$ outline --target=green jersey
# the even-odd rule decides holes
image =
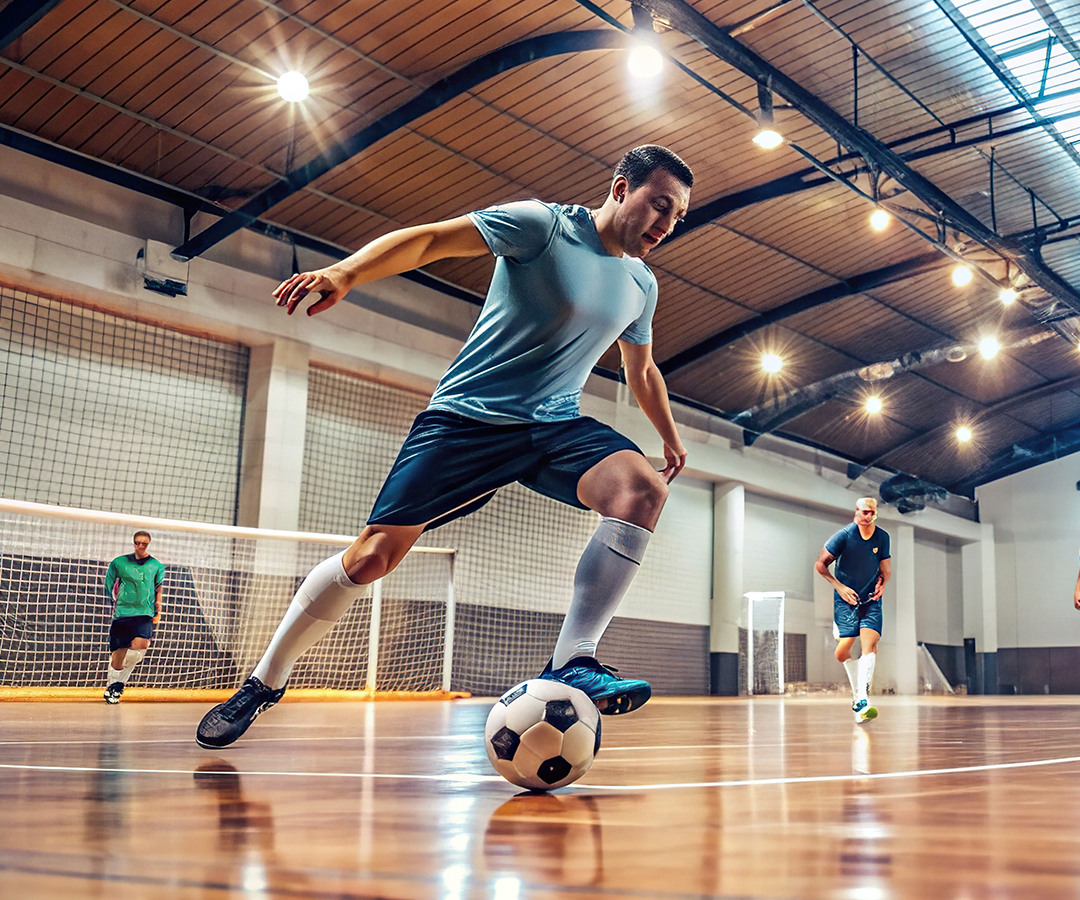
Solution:
[[[148,556],[140,560],[132,553],[115,558],[110,564],[105,579],[105,592],[114,606],[114,618],[145,615],[153,617],[155,613],[155,597],[157,589],[163,582],[165,573],[164,566],[155,558]]]

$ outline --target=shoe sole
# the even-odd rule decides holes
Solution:
[[[230,746],[246,733],[248,729],[261,714],[275,705],[277,701],[266,705],[261,708],[256,710],[242,730],[230,739],[221,743],[211,743],[201,737],[197,730],[196,739],[196,743],[201,747],[212,750],[219,750]],[[204,720],[216,711],[220,707],[214,707],[207,715]]]

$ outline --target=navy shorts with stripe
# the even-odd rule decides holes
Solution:
[[[862,628],[872,629],[880,635],[882,631],[882,605],[880,599],[876,601],[864,601],[857,606],[853,606],[844,601],[834,590],[834,620],[837,626],[837,631],[840,638],[858,637]]]
[[[111,651],[130,647],[132,640],[139,637],[149,640],[153,638],[154,628],[152,617],[144,615],[114,618],[111,624],[109,635],[109,647]]]
[[[626,449],[642,454],[636,443],[589,416],[554,422],[490,424],[441,410],[426,410],[418,415],[374,504],[367,524],[410,526],[426,523],[426,531],[473,512],[490,500],[497,489],[516,481],[539,493],[577,508],[586,508],[577,498],[577,483],[586,472],[609,455]]]

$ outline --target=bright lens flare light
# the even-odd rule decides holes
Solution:
[[[753,142],[760,147],[767,150],[774,149],[782,144],[784,140],[782,136],[774,130],[769,128],[763,128],[753,137]]]
[[[972,437],[972,432],[967,426],[961,426],[956,429],[955,435],[958,441],[965,443],[970,441]]]
[[[305,100],[309,93],[309,85],[305,76],[301,72],[290,71],[279,77],[277,81],[277,88],[281,97],[288,102],[299,102]]]
[[[999,300],[1005,305],[1010,305],[1018,299],[1018,293],[1016,290],[1009,288],[1005,288],[999,294]]]
[[[998,353],[1000,346],[997,340],[991,337],[987,337],[982,340],[979,345],[979,350],[982,356],[986,359],[991,359]]]
[[[972,280],[973,276],[972,270],[966,266],[958,266],[953,270],[952,277],[953,284],[959,287],[967,286]]]
[[[761,364],[764,371],[771,374],[775,374],[781,370],[783,362],[780,356],[772,353],[767,353],[762,356]]]
[[[877,231],[882,231],[887,228],[891,218],[888,212],[882,209],[877,209],[872,214],[870,218],[870,224],[873,229]]]
[[[882,401],[877,396],[872,396],[867,399],[865,403],[865,408],[869,414],[877,414],[881,412],[883,407]]]
[[[663,57],[657,48],[646,44],[639,44],[630,52],[627,63],[629,72],[636,77],[647,78],[657,76],[663,70]]]

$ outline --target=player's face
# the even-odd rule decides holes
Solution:
[[[873,523],[876,517],[876,511],[869,508],[856,508],[854,520],[856,524],[860,525],[867,526]]]
[[[144,536],[140,536],[134,539],[134,545],[136,557],[140,559],[145,557],[150,554],[148,550],[149,544],[149,540]]]
[[[612,190],[620,204],[615,221],[617,238],[625,254],[642,259],[656,246],[671,233],[675,225],[687,212],[690,194],[690,188],[669,172],[659,169],[652,173],[648,181],[631,191],[625,179],[620,177],[613,183]]]

